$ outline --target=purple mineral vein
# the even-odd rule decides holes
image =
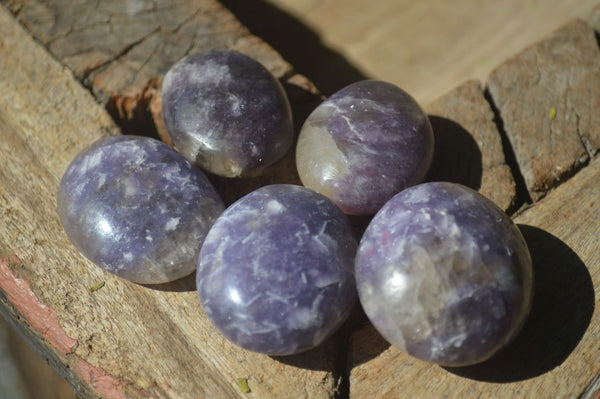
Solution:
[[[297,161],[308,165],[298,165],[300,177],[305,185],[327,195],[348,214],[373,214],[394,195],[405,188],[422,181],[428,171],[433,155],[433,132],[427,116],[413,98],[401,89],[387,82],[367,80],[355,83],[337,92],[322,103],[307,119],[300,133],[297,152]],[[320,159],[315,159],[315,148],[323,144],[328,135],[334,142],[344,161],[345,167],[332,175],[330,164],[335,161],[330,154],[318,154]]]

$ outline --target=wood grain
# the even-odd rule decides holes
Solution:
[[[354,332],[353,328],[366,322],[358,313],[343,332],[321,347],[301,355],[279,358],[245,352],[225,340],[208,321],[196,296],[193,277],[157,287],[134,285],[101,271],[75,251],[62,230],[55,212],[55,194],[60,177],[73,156],[97,138],[120,132],[97,100],[77,82],[84,76],[56,61],[74,62],[58,52],[51,55],[26,32],[4,8],[0,8],[0,163],[0,212],[4,224],[0,229],[0,311],[43,357],[85,397],[346,397],[402,396],[419,397],[561,397],[597,395],[600,366],[598,296],[600,261],[595,249],[600,226],[598,196],[599,163],[597,159],[518,217],[534,258],[537,283],[532,317],[513,347],[479,367],[446,370],[409,358],[391,347],[368,325]],[[465,130],[481,157],[480,190],[487,186],[488,194],[502,204],[515,197],[509,175],[492,172],[499,166],[506,172],[506,159],[500,154],[497,127],[489,120],[494,116],[477,83],[471,82],[456,89],[430,107],[432,113]],[[18,14],[45,45],[65,50],[56,43],[71,37],[87,40],[103,37],[96,31],[112,9],[136,2],[98,4],[99,11],[83,0],[72,9],[76,19],[66,15],[67,2],[42,2],[26,1]],[[88,77],[111,69],[117,76],[123,67],[142,70],[136,62],[121,64],[163,31],[136,36],[120,25],[145,12],[120,8],[110,25],[131,42],[106,48],[81,50],[81,62],[101,53],[101,67],[93,67]],[[270,182],[298,182],[292,152],[261,179],[213,180],[228,203],[251,189]],[[294,108],[297,127],[318,101],[318,94],[304,77],[284,74],[284,82]],[[115,86],[112,99],[123,99],[119,109],[126,113],[142,103],[151,107],[158,79],[149,85]],[[184,8],[184,4],[216,4],[213,0],[174,3],[180,8],[176,21],[187,12],[192,20],[211,8]],[[238,378],[247,378],[251,393],[244,393],[237,384]],[[469,161],[460,176],[474,177]],[[255,37],[246,36],[248,44],[266,45]],[[345,351],[350,350],[350,369],[345,370]],[[162,9],[150,9],[145,11],[158,19]],[[209,24],[208,38],[213,30],[209,20],[199,19],[197,24]],[[244,28],[234,28],[232,35],[246,35]],[[161,77],[156,70],[140,81]],[[66,18],[74,29],[65,29],[60,19]],[[54,32],[51,40],[44,41],[43,32]],[[103,287],[90,293],[90,288],[103,281]],[[344,337],[351,332],[352,341],[348,348]],[[154,111],[160,115],[160,104],[155,104]],[[97,33],[85,37],[87,28]]]
[[[193,277],[162,286],[148,287],[132,284],[105,273],[85,259],[71,246],[59,223],[55,208],[55,196],[59,179],[71,159],[83,148],[100,137],[119,132],[110,118],[89,93],[79,85],[70,70],[60,65],[18,25],[4,9],[0,7],[0,82],[4,88],[0,95],[0,213],[3,219],[0,240],[0,308],[39,353],[61,372],[83,397],[246,397],[237,385],[237,378],[246,378],[255,397],[332,397],[337,383],[334,373],[335,344],[333,340],[312,352],[283,359],[259,355],[241,350],[224,339],[211,324],[203,311],[195,292]],[[92,293],[88,289],[99,282],[106,282],[102,288]]]

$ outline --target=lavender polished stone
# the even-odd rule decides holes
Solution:
[[[249,350],[274,355],[286,355],[308,350],[318,345],[334,332],[348,316],[356,299],[356,290],[353,272],[353,265],[357,244],[350,225],[344,214],[327,198],[311,190],[296,185],[273,185],[262,187],[237,201],[220,216],[211,229],[202,247],[197,274],[198,292],[205,310],[215,325],[225,336],[238,345]]]
[[[61,181],[58,194],[58,210],[61,221],[72,243],[88,258],[105,270],[136,283],[155,284],[171,281],[188,275],[195,269],[201,244],[213,223],[224,208],[221,199],[203,173],[180,154],[165,144],[150,138],[131,136],[117,136],[101,139],[79,154],[70,164]]]
[[[304,185],[329,197],[348,214],[373,214],[388,200],[402,189],[421,182],[428,170],[432,159],[434,144],[433,133],[428,117],[412,97],[398,87],[382,81],[361,81],[348,86],[331,96],[313,111],[302,127],[297,146],[296,158],[299,175]]]
[[[193,54],[183,59],[171,68],[165,77],[162,86],[162,100],[164,120],[168,131],[176,147],[189,159],[210,172],[227,177],[255,175],[284,156],[292,143],[293,131],[291,110],[286,94],[277,79],[259,63],[246,55],[229,50]]]
[[[519,230],[507,216],[489,200],[471,189],[453,183],[427,183],[412,187],[396,195],[376,215],[367,229],[360,243],[356,261],[356,279],[360,300],[368,317],[379,332],[392,344],[411,355],[427,361],[450,366],[460,366],[480,362],[487,359],[512,340],[520,330],[529,312],[532,299],[532,265],[528,249]]]

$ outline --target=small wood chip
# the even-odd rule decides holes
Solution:
[[[105,280],[94,285],[89,288],[89,292],[92,293],[100,289],[105,285]]]
[[[237,382],[240,388],[243,393],[250,393],[251,391],[251,390],[248,384],[248,379],[246,378],[239,378],[238,377]]]
[[[21,11],[23,7],[23,3],[21,2],[9,2],[9,6],[12,13],[16,15]]]

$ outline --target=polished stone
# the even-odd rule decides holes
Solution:
[[[346,216],[327,198],[311,190],[296,185],[272,185],[263,187],[238,200],[220,216],[211,229],[202,247],[197,274],[198,293],[205,310],[218,329],[233,342],[248,350],[274,355],[287,355],[304,351],[317,346],[333,333],[348,316],[356,299],[356,289],[353,272],[353,265],[357,244]]]
[[[165,283],[188,275],[195,269],[201,244],[210,227],[224,209],[221,199],[203,173],[180,154],[165,144],[150,138],[131,136],[115,136],[99,140],[79,154],[70,164],[61,181],[58,196],[58,211],[64,228],[73,244],[88,258],[105,270],[136,283],[151,284]]]
[[[409,188],[398,194],[379,211],[368,227],[360,243],[356,261],[356,279],[360,300],[367,315],[377,330],[392,344],[411,355],[430,362],[451,366],[458,366],[477,363],[487,359],[511,341],[520,330],[530,310],[533,280],[531,259],[525,242],[519,230],[509,218],[487,198],[466,187],[450,183],[426,183]]]
[[[285,155],[293,141],[293,131],[291,110],[286,94],[277,79],[262,65],[246,55],[230,50],[192,54],[181,60],[168,71],[162,83],[162,102],[164,118],[167,130],[177,148],[190,160],[206,170],[225,177],[256,175]]]
[[[361,81],[346,87],[330,97],[317,107],[304,123],[297,143],[296,157],[298,172],[303,184],[329,197],[347,214],[373,214],[388,200],[402,189],[421,182],[425,176],[431,163],[434,146],[433,132],[428,117],[412,97],[401,89],[389,83],[378,81]]]

